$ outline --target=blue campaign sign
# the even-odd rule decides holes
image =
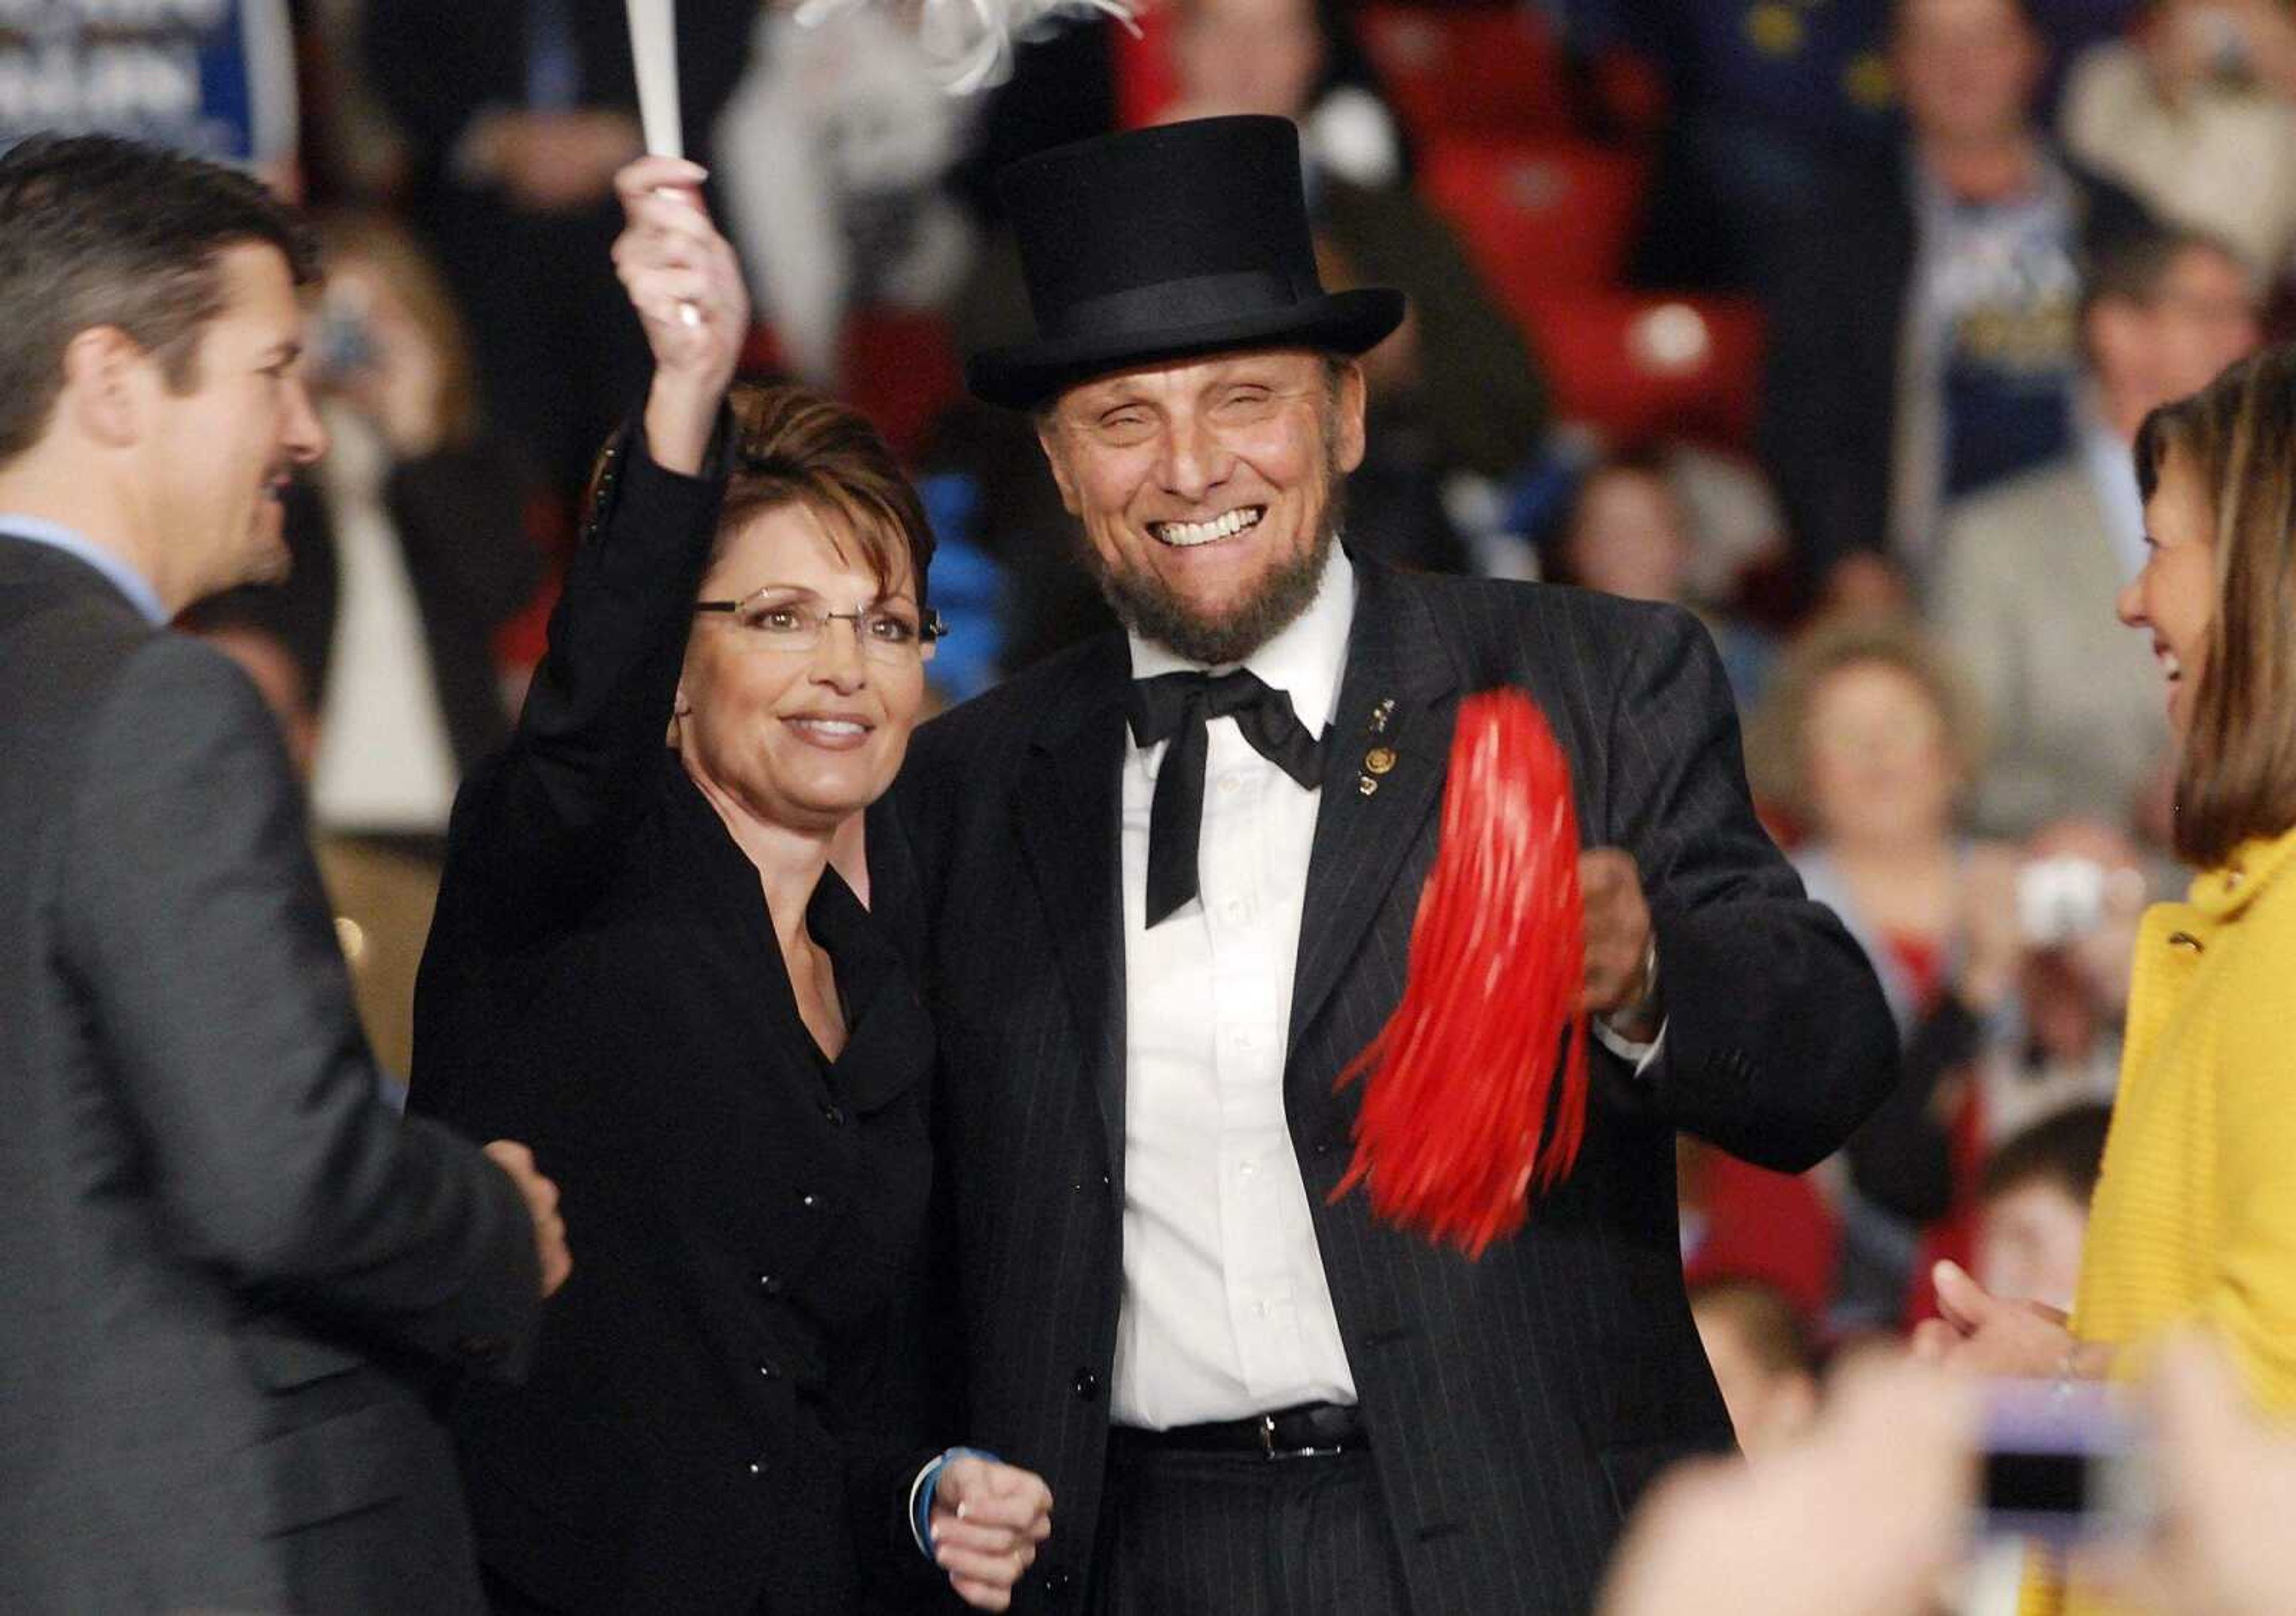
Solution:
[[[164,144],[216,159],[248,164],[285,160],[296,146],[296,111],[292,38],[283,0],[0,0],[0,147],[40,130],[113,133]]]

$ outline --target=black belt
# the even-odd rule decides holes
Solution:
[[[1111,1444],[1118,1449],[1256,1454],[1267,1458],[1300,1457],[1364,1450],[1369,1447],[1367,1430],[1357,1407],[1319,1402],[1234,1420],[1188,1425],[1157,1431],[1119,1426],[1111,1430]]]

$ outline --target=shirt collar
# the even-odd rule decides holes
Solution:
[[[0,512],[0,533],[56,548],[87,564],[111,583],[150,624],[163,627],[170,619],[152,583],[123,559],[99,546],[80,532],[59,523],[28,514]]]
[[[1225,672],[1232,666],[1244,667],[1270,686],[1289,693],[1294,711],[1312,735],[1321,735],[1335,713],[1357,590],[1353,566],[1335,543],[1312,603],[1295,620],[1238,664],[1210,667],[1186,660],[1170,649],[1127,629],[1132,674],[1136,680],[1182,671]]]

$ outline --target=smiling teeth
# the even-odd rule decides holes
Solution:
[[[803,718],[793,721],[802,726],[825,734],[837,735],[861,735],[866,733],[865,726],[857,722],[839,720]]]
[[[1151,531],[1160,543],[1175,547],[1190,547],[1214,542],[1255,527],[1264,513],[1264,507],[1239,508],[1210,521],[1199,523],[1168,522],[1153,526]]]

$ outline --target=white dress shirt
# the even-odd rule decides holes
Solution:
[[[1169,742],[1128,746],[1123,767],[1121,847],[1127,1042],[1123,1281],[1111,1413],[1116,1423],[1152,1429],[1240,1418],[1316,1400],[1353,1404],[1357,1396],[1286,1117],[1283,1087],[1295,967],[1320,791],[1306,791],[1250,745],[1232,717],[1210,720],[1198,857],[1199,896],[1152,930],[1145,925],[1146,879],[1154,782]],[[1302,724],[1318,736],[1334,718],[1357,595],[1353,567],[1335,548],[1313,604],[1242,666],[1289,696]],[[1129,642],[1134,678],[1202,669],[1134,634]],[[1641,1074],[1660,1053],[1665,1029],[1644,1045],[1595,1021],[1595,1035]]]
[[[339,603],[311,790],[315,818],[327,829],[349,833],[443,833],[451,810],[459,775],[438,692],[419,603],[383,496],[390,466],[389,452],[377,431],[351,411],[330,408],[326,419],[333,448],[320,470],[330,493],[340,579]]]
[[[1354,1402],[1356,1394],[1286,1119],[1283,1087],[1296,956],[1319,792],[1305,790],[1250,747],[1231,717],[1209,722],[1205,795],[1198,849],[1200,896],[1152,931],[1144,921],[1153,783],[1169,742],[1128,747],[1121,787],[1127,1047],[1124,1280],[1111,1411],[1117,1423],[1156,1429],[1235,1418],[1309,1401]],[[1319,735],[1334,714],[1356,596],[1352,567],[1335,548],[1314,604],[1242,665],[1271,686],[1288,693],[1302,725]],[[1129,648],[1136,679],[1198,668],[1136,635]]]

